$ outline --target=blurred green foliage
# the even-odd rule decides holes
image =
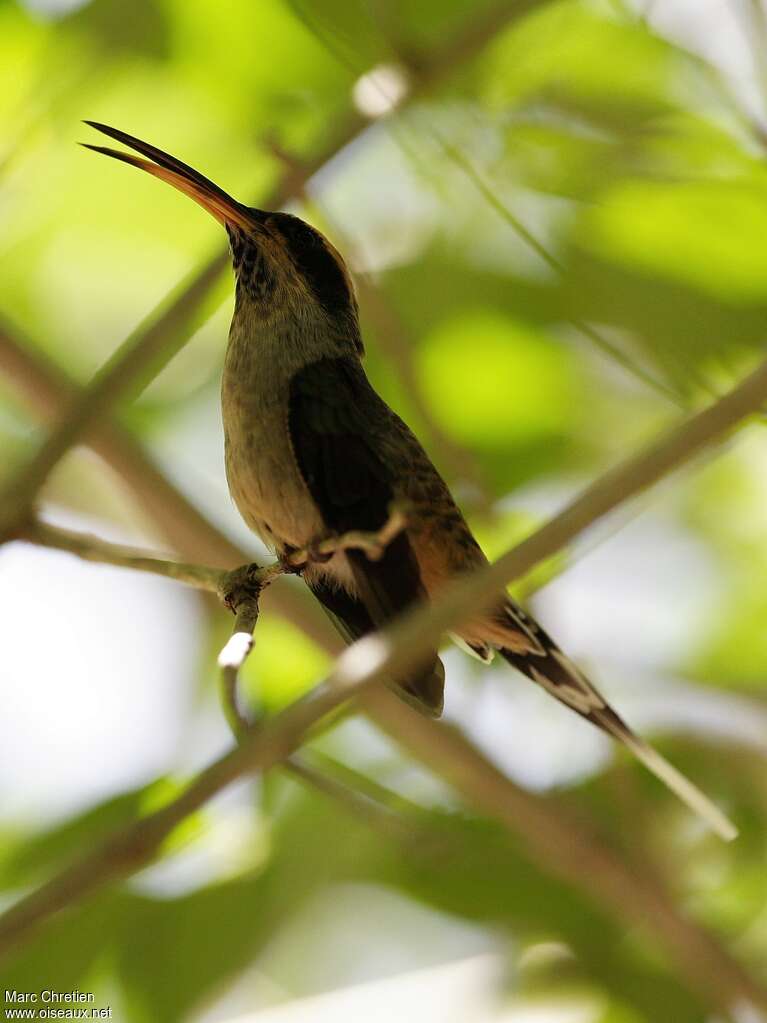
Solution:
[[[34,348],[83,383],[143,319],[224,244],[218,226],[179,195],[78,149],[85,117],[109,122],[169,149],[245,200],[259,201],[286,172],[285,160],[311,159],[344,124],[360,124],[360,135],[290,205],[323,225],[379,297],[361,304],[369,376],[412,424],[460,496],[488,553],[497,555],[573,488],[732,383],[759,356],[767,336],[767,144],[717,69],[657,32],[634,5],[596,0],[393,3],[237,0],[219,7],[196,0],[103,1],[0,3],[0,311]],[[193,1021],[237,982],[256,1006],[317,991],[338,966],[311,926],[317,896],[356,885],[363,918],[367,892],[397,892],[427,913],[435,937],[461,923],[478,929],[507,964],[506,988],[519,1002],[541,993],[595,996],[594,1023],[696,1023],[707,1011],[649,941],[603,913],[585,892],[548,877],[497,825],[465,814],[411,773],[404,758],[368,735],[343,730],[318,742],[408,799],[405,832],[360,818],[275,773],[245,805],[251,830],[228,841],[248,854],[224,867],[216,859],[179,893],[167,879],[221,827],[227,811],[199,815],[170,845],[161,864],[46,926],[0,977],[0,988],[92,988],[132,1023]],[[765,435],[760,421],[665,496],[659,515],[671,539],[692,543],[715,580],[705,618],[670,655],[649,659],[657,677],[691,679],[696,702],[668,747],[676,762],[726,806],[742,828],[743,838],[727,850],[690,828],[684,812],[636,767],[601,764],[559,794],[642,868],[659,863],[681,901],[710,923],[766,983],[765,748],[742,724],[744,714],[763,722],[767,650]],[[222,482],[217,387],[232,290],[224,278],[168,346],[165,369],[120,415],[176,482],[226,530],[238,528]],[[168,797],[177,783],[160,780],[57,822],[3,821],[0,877],[10,893],[21,891],[114,828]],[[282,707],[322,676],[328,659],[290,624],[265,611],[245,677],[249,699],[265,713]],[[140,525],[125,493],[94,464],[70,458],[45,490],[47,500],[133,529]],[[30,452],[37,417],[12,378],[0,380],[0,437],[8,470]],[[463,665],[465,700],[513,682]],[[211,718],[212,641],[201,658],[200,717]],[[290,947],[291,970],[275,966],[273,947],[294,921],[307,921]],[[405,91],[399,107],[381,121],[365,117],[365,102],[388,103],[392,82]],[[340,912],[327,923],[341,961],[353,923]],[[565,573],[571,560],[563,555],[535,574],[528,587]],[[422,948],[397,932],[416,968],[441,958]],[[561,951],[521,968],[520,954],[545,944]],[[634,592],[636,579],[625,576],[609,596],[616,604]],[[361,78],[382,63],[391,69],[382,86]],[[617,359],[580,329],[585,321],[619,354]],[[653,642],[651,607],[634,629]],[[647,563],[664,564],[668,549],[643,550]],[[370,957],[383,940],[370,920]],[[717,728],[699,724],[714,709]]]

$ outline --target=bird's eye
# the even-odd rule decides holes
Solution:
[[[296,217],[284,215],[284,219],[279,222],[279,229],[285,240],[287,250],[298,272],[310,287],[321,304],[330,312],[347,308],[351,300],[350,288],[345,274],[337,259],[329,249],[321,234]]]
[[[280,231],[290,246],[318,247],[323,245],[322,237],[318,232],[299,218],[289,215],[283,215],[278,224]]]

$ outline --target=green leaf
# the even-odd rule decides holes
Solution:
[[[575,380],[568,352],[534,327],[487,308],[476,308],[447,319],[421,341],[415,357],[422,389],[432,406],[433,414],[450,434],[483,455],[507,485],[510,476],[518,481],[535,475],[557,455],[560,443],[578,417]]]
[[[579,245],[601,258],[612,260],[629,268],[671,279],[702,290],[719,299],[736,305],[761,303],[767,299],[767,249],[763,243],[767,233],[767,185],[749,181],[708,181],[672,183],[625,182],[606,192],[599,203],[582,216],[576,236]]]
[[[623,124],[631,117],[640,118],[668,111],[674,107],[678,75],[692,63],[666,42],[655,36],[637,19],[601,16],[589,2],[562,0],[548,5],[501,36],[494,46],[486,62],[485,78],[487,99],[494,105],[502,107],[534,99],[558,102],[567,109],[579,108],[598,114],[608,123]]]

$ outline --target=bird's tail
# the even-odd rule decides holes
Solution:
[[[537,624],[525,616],[523,620],[528,635],[534,638],[537,649],[523,652],[501,647],[499,651],[506,661],[545,689],[556,698],[623,744],[655,775],[716,833],[729,842],[737,836],[737,829],[714,803],[688,779],[654,749],[632,731],[583,674],[562,652]],[[516,616],[517,608],[511,607],[508,611]]]

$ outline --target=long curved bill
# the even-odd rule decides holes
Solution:
[[[229,224],[252,229],[254,225],[253,211],[238,202],[211,181],[188,165],[151,145],[122,131],[94,121],[86,120],[86,124],[142,154],[147,160],[112,148],[82,143],[84,147],[104,154],[139,168],[168,183],[193,199],[223,225]]]

